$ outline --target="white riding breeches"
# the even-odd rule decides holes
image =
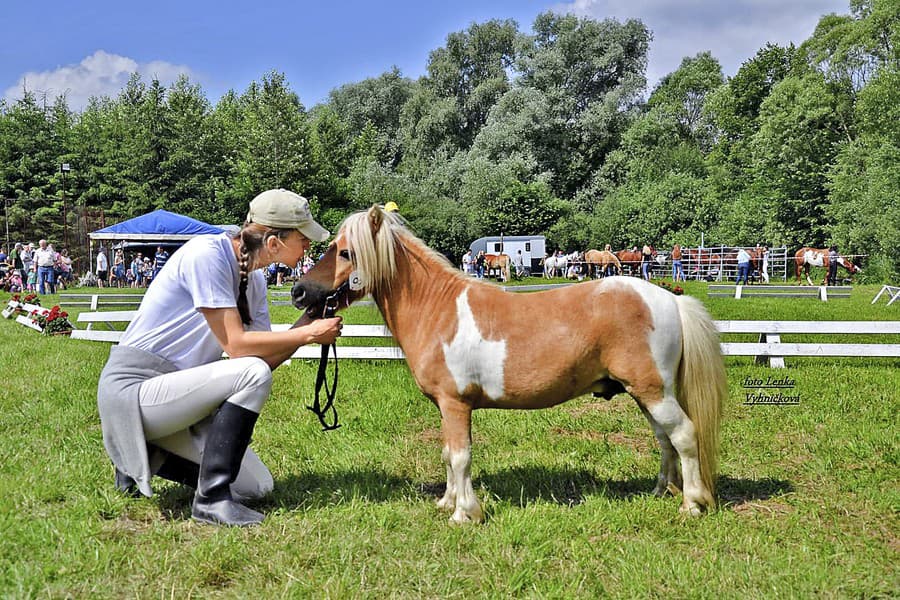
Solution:
[[[207,430],[211,422],[210,417],[226,400],[258,414],[268,398],[272,383],[272,372],[267,363],[256,356],[224,360],[147,379],[140,386],[139,399],[142,422],[147,441],[163,449],[200,464]],[[243,498],[258,498],[270,492],[275,486],[270,472],[254,452],[248,447],[236,480],[231,486],[233,494]]]

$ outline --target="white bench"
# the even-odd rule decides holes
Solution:
[[[72,307],[86,307],[93,312],[103,307],[124,307],[126,306],[135,307],[139,305],[143,298],[143,294],[117,294],[113,293],[91,294],[71,294],[65,293],[59,295],[59,303],[63,308]]]
[[[883,285],[882,289],[878,293],[872,301],[871,304],[875,304],[879,299],[882,295],[886,294],[889,299],[887,305],[890,305],[900,297],[900,287],[891,286],[887,285]]]
[[[900,357],[900,343],[787,343],[780,341],[783,334],[821,334],[845,336],[849,334],[900,335],[900,321],[716,321],[715,325],[720,334],[759,334],[759,342],[721,342],[722,354],[726,356],[754,356],[759,364],[768,360],[770,367],[784,368],[784,356],[890,357]],[[76,322],[87,325],[88,329],[75,329],[70,338],[116,343],[122,338],[123,331],[89,329],[93,324],[102,322],[112,329],[115,323],[128,323],[137,311],[119,311],[115,312],[81,313]],[[388,345],[364,346],[343,345],[339,343],[337,347],[338,358],[382,360],[405,359],[400,347]],[[388,339],[393,337],[385,325],[344,325],[342,338],[365,338]],[[320,358],[320,346],[312,344],[297,349],[291,358],[306,359]],[[273,331],[285,331],[291,324],[273,324]]]
[[[779,285],[755,285],[751,286],[730,284],[710,284],[708,288],[708,297],[733,297],[737,299],[749,297],[813,297],[824,301],[840,298],[849,298],[852,287],[848,286],[801,286]]]

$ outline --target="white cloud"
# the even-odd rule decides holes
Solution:
[[[552,11],[597,19],[612,17],[621,20],[638,18],[653,32],[647,76],[650,89],[663,76],[678,68],[683,58],[708,50],[721,62],[725,76],[734,75],[742,63],[750,58],[768,42],[784,45],[793,42],[798,45],[811,35],[821,16],[830,12],[849,13],[847,0],[575,0],[553,5]]]
[[[46,94],[48,102],[64,94],[71,109],[78,110],[83,108],[91,96],[106,96],[115,97],[127,82],[132,73],[138,72],[146,82],[155,77],[165,85],[173,82],[181,74],[192,76],[190,67],[159,61],[140,63],[130,58],[98,50],[77,64],[65,65],[51,71],[24,73],[15,84],[4,92],[4,97],[10,102],[20,99],[24,88],[39,95]]]

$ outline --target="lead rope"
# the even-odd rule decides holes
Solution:
[[[322,345],[315,387],[314,404],[308,407],[318,418],[325,432],[339,428],[338,417],[334,403],[338,379],[338,363],[335,343]],[[348,284],[345,283],[326,298],[322,318],[334,318],[338,305],[338,298]],[[334,356],[334,366],[331,384],[329,385],[327,373],[327,366],[329,358],[329,350]],[[320,401],[320,394],[323,386],[325,390],[326,401],[323,408]],[[331,424],[325,420],[330,410],[331,416]]]

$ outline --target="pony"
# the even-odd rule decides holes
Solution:
[[[676,296],[660,287],[634,278],[616,277],[534,293],[510,294],[495,284],[469,279],[407,229],[401,218],[376,206],[347,217],[319,263],[292,287],[292,304],[305,312],[301,320],[318,317],[327,302],[345,306],[369,293],[405,357],[419,389],[441,411],[442,456],[447,476],[446,491],[436,504],[451,513],[451,522],[482,522],[484,515],[471,481],[473,409],[537,409],[550,407],[590,392],[608,399],[621,392],[630,394],[652,427],[661,449],[661,463],[654,494],[683,491],[681,511],[694,516],[714,507],[720,413],[727,387],[716,327],[700,302],[688,296]],[[524,356],[534,364],[551,365],[536,373],[516,367]],[[540,328],[520,318],[522,314],[541,315]]]
[[[584,259],[588,267],[588,275],[596,278],[607,275],[611,272],[615,274],[622,275],[622,265],[619,259],[611,251],[591,249],[584,253]]]
[[[485,254],[485,270],[489,273],[493,270],[499,270],[503,281],[510,281],[510,265],[511,261],[509,255],[505,254]]]
[[[795,254],[795,274],[798,283],[802,283],[801,278],[801,271],[803,272],[809,285],[814,285],[810,277],[811,266],[822,267],[826,268],[826,276],[821,285],[826,285],[827,281],[827,269],[829,265],[829,251],[826,249],[819,249],[807,247],[802,247]],[[845,257],[839,255],[837,259],[837,263],[851,274],[860,272],[862,270]]]

